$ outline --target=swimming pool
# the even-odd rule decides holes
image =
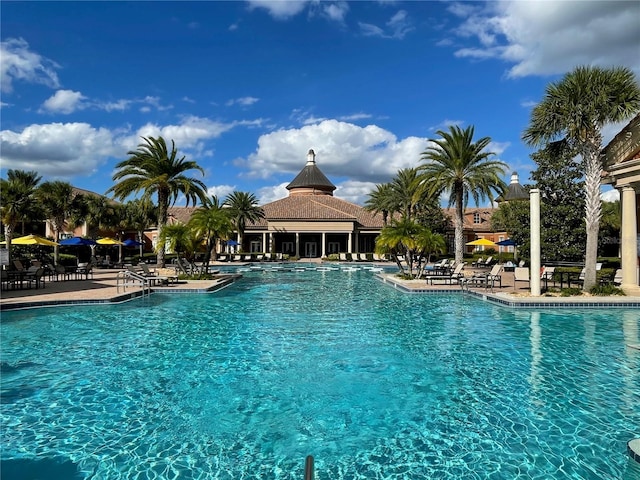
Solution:
[[[640,436],[640,352],[625,346],[639,341],[640,312],[636,310],[578,310],[557,312],[507,309],[461,295],[408,295],[388,287],[363,271],[248,271],[240,282],[214,294],[156,295],[122,305],[51,308],[3,313],[0,328],[2,367],[2,479],[25,479],[25,472],[60,472],[57,478],[125,479],[302,479],[305,455],[314,455],[317,479],[636,479],[640,472],[624,452],[627,440]]]

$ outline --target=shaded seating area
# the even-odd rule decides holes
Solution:
[[[41,266],[33,266],[28,269],[12,270],[2,270],[1,285],[2,290],[11,290],[37,288],[45,288],[45,269]]]

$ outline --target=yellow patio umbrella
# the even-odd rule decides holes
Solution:
[[[36,235],[28,235],[21,237],[12,239],[11,243],[15,245],[38,245],[53,246],[60,245],[57,243]]]
[[[120,241],[116,239],[109,237],[106,237],[99,239],[95,242],[101,245],[123,245],[123,242]]]
[[[494,242],[485,238],[481,238],[475,240],[471,242],[466,243],[466,245],[471,246],[496,246],[498,245]]]

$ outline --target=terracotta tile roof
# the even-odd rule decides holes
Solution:
[[[189,206],[191,207],[168,207],[168,222],[173,223],[178,222],[186,224],[189,220],[194,211],[200,207]]]
[[[380,229],[383,225],[381,215],[375,215],[360,206],[332,196],[324,195],[304,195],[300,196],[290,196],[261,206],[265,213],[265,218],[254,224],[247,225],[247,229],[255,229],[266,228],[268,221],[281,220],[302,221],[300,220],[315,221],[350,221],[358,223],[361,228],[369,228]]]

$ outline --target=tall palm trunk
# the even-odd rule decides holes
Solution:
[[[462,190],[458,189],[456,193],[456,199],[454,225],[454,243],[455,253],[454,257],[456,263],[462,263],[464,256],[464,247],[463,224],[463,219],[464,215],[463,210],[463,197]]]
[[[585,164],[585,214],[586,234],[585,271],[583,289],[587,291],[597,284],[596,269],[599,227],[602,213],[602,206],[600,195],[601,180],[603,171],[602,165],[599,158],[600,144],[600,136],[596,133],[590,137],[592,140],[584,145],[584,149],[580,152]]]
[[[157,193],[158,197],[158,236],[160,236],[163,228],[166,226],[168,217],[168,208],[169,194],[161,189],[159,189]],[[160,246],[157,250],[157,263],[161,268],[165,268],[165,247],[163,242],[160,242]]]
[[[4,225],[4,230],[6,245],[8,255],[10,262],[12,259],[12,241],[14,230],[14,226],[8,223]]]

